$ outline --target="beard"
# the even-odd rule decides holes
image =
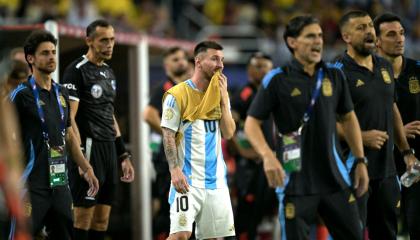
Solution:
[[[187,72],[187,69],[185,68],[179,68],[172,72],[172,73],[175,77],[179,77],[183,75]]]
[[[370,48],[366,48],[363,43],[359,44],[358,44],[354,46],[355,51],[360,55],[366,57],[372,54],[373,52],[373,47],[372,49]]]

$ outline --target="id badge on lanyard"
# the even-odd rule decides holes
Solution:
[[[49,146],[48,152],[49,174],[49,179],[50,187],[54,188],[54,187],[67,185],[68,184],[67,165],[66,167],[67,161],[67,159],[65,145],[60,146],[50,147]]]
[[[283,162],[283,166],[284,170],[288,173],[296,172],[300,171],[302,166],[301,153],[301,134],[302,126],[301,126],[298,131],[295,131],[281,136],[281,142],[282,146],[281,149]]]
[[[288,173],[297,172],[301,170],[302,166],[302,152],[301,148],[302,140],[302,130],[304,126],[308,123],[310,116],[319,94],[324,73],[322,68],[320,68],[317,75],[317,80],[315,88],[312,94],[311,100],[309,105],[306,110],[303,117],[302,124],[297,131],[294,131],[290,133],[281,135],[281,151],[283,162],[283,166],[284,170]]]
[[[50,187],[53,188],[59,186],[68,185],[67,164],[67,159],[65,145],[65,138],[64,140],[65,132],[65,117],[63,107],[60,100],[58,86],[54,83],[52,83],[55,93],[58,106],[60,111],[60,115],[61,127],[60,132],[62,136],[63,141],[63,145],[59,146],[50,146],[50,142],[47,124],[46,123],[46,118],[44,112],[40,103],[40,98],[38,90],[35,81],[33,75],[29,80],[35,100],[36,105],[38,114],[41,122],[42,133],[45,143],[47,147],[48,160],[49,176]]]

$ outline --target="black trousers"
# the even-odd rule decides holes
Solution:
[[[420,183],[417,183],[408,188],[402,187],[402,198],[404,209],[406,220],[408,227],[410,238],[412,240],[420,240]]]
[[[386,178],[370,180],[369,189],[368,193],[358,199],[359,210],[363,224],[363,225],[367,227],[369,234],[369,239],[371,240],[396,239],[398,231],[398,217],[401,197],[399,184],[396,176]]]
[[[35,236],[45,225],[50,239],[65,240],[72,239],[73,220],[72,217],[72,199],[70,190],[68,186],[63,186],[53,189],[31,190],[29,191],[30,197],[30,205],[26,204],[25,205],[26,210],[30,210],[32,223],[32,235]]]
[[[359,240],[363,239],[362,227],[357,207],[356,200],[350,189],[347,189],[328,194],[297,196],[293,196],[285,195],[281,203],[280,220],[282,225],[282,239],[289,239],[304,240],[309,239],[310,229],[311,225],[315,223],[318,215],[322,217],[333,239]]]

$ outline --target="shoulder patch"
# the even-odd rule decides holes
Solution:
[[[240,94],[240,98],[244,101],[247,101],[252,94],[253,92],[253,90],[248,86],[246,87],[242,90]]]
[[[273,77],[277,74],[281,73],[284,71],[279,67],[277,68],[276,68],[267,73],[264,77],[262,83],[264,88],[268,88],[267,87],[271,81]]]

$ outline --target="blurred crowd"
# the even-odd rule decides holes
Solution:
[[[85,27],[87,23],[99,17],[105,18],[113,23],[120,30],[145,32],[149,34],[165,37],[186,38],[194,41],[195,35],[183,36],[183,27],[180,23],[185,23],[184,18],[188,17],[189,21],[195,22],[197,33],[204,25],[225,26],[252,25],[262,30],[264,37],[271,39],[281,39],[284,24],[292,17],[304,13],[311,13],[320,19],[325,33],[324,40],[329,45],[334,46],[340,39],[337,22],[344,12],[355,8],[367,11],[371,16],[375,16],[379,13],[391,11],[403,18],[409,39],[414,42],[420,38],[420,0],[316,0],[312,1],[298,0],[265,0],[261,1],[251,0],[214,0],[210,1],[198,0],[123,0],[116,1],[108,0],[0,0],[0,23],[39,23],[51,19],[79,26]],[[184,16],[188,13],[198,13],[193,16]]]

